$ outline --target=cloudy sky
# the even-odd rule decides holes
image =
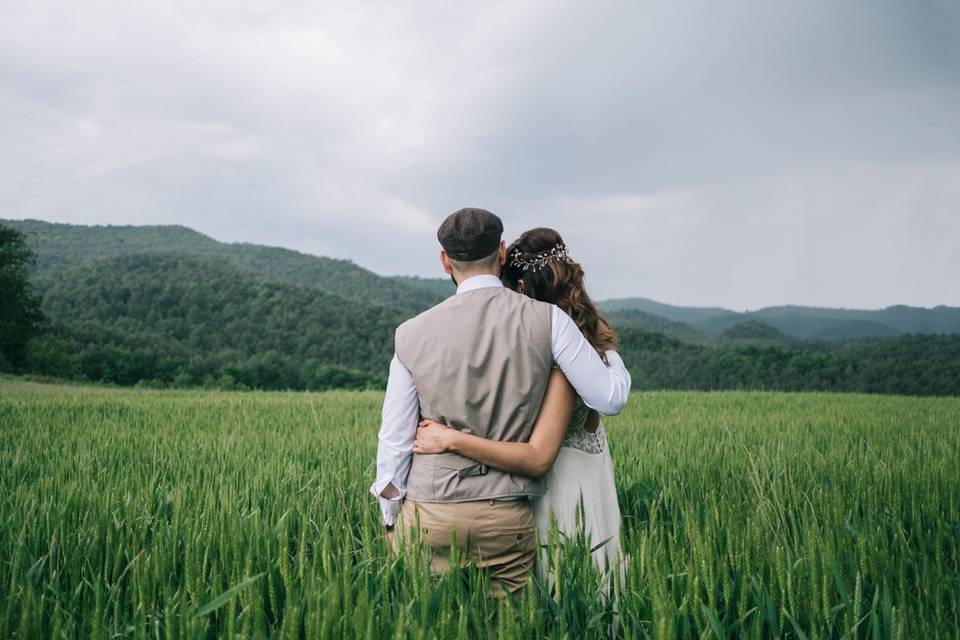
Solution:
[[[595,298],[636,295],[673,303],[751,308],[784,303],[875,308],[893,304],[960,304],[960,3],[955,0],[818,0],[600,3],[559,0],[455,3],[384,0],[213,0],[74,3],[14,0],[0,20],[0,217],[92,224],[185,224],[223,241],[249,241],[349,259],[383,274],[438,275],[435,228],[448,212],[465,205],[487,207],[504,217],[509,238],[532,226],[555,226],[584,266]]]

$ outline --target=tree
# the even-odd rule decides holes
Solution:
[[[15,369],[19,369],[23,364],[27,344],[30,339],[39,332],[43,318],[40,306],[40,301],[28,279],[28,270],[34,260],[34,255],[26,243],[22,232],[0,225],[0,365],[4,360]]]

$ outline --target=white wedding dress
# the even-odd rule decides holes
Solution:
[[[558,530],[567,537],[576,536],[578,526],[578,513],[582,502],[582,525],[591,549],[607,541],[592,553],[594,561],[608,581],[616,572],[623,582],[625,565],[620,548],[620,531],[621,519],[611,458],[602,424],[593,433],[586,431],[590,410],[578,396],[571,421],[557,459],[546,477],[547,490],[545,495],[532,501],[541,541],[547,543],[552,518],[556,519]]]

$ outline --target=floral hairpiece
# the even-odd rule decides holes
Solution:
[[[559,243],[549,250],[538,253],[529,258],[524,258],[523,253],[519,248],[515,249],[511,254],[510,266],[514,266],[522,269],[523,271],[532,270],[536,272],[545,267],[548,262],[555,260],[570,261],[568,250],[564,244]]]

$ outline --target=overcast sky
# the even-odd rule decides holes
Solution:
[[[435,228],[447,213],[462,206],[484,206],[502,215],[509,239],[531,226],[555,226],[584,268],[594,297],[646,296],[670,303],[752,308],[785,303],[874,308],[895,304],[960,304],[960,1],[812,0],[602,3],[593,1],[407,2],[392,0],[128,1],[67,3],[30,0],[5,4],[0,25],[0,216],[88,224],[185,224],[220,240],[280,245],[315,254],[348,258],[381,274],[438,275]]]

